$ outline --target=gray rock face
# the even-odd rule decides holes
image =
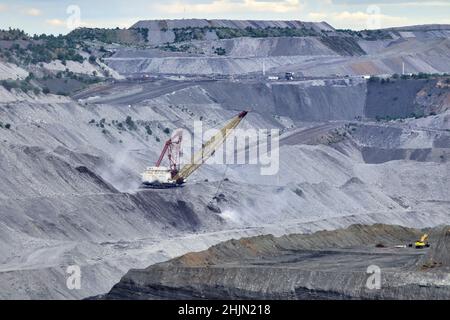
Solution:
[[[213,28],[211,31],[205,31],[203,37],[208,40],[217,40],[218,36],[213,29],[222,28],[226,28],[238,30],[244,30],[247,28],[257,29],[276,28],[303,29],[313,30],[317,32],[334,30],[335,29],[325,22],[318,23],[295,21],[273,21],[251,20],[217,20],[195,19],[178,19],[174,20],[146,20],[137,22],[130,28],[143,28],[148,29],[148,43],[154,45],[160,45],[175,42],[176,38],[175,29],[204,29]]]
[[[123,75],[137,74],[230,75],[245,75],[257,73],[279,74],[291,72],[310,77],[340,75],[383,75],[397,73],[440,73],[449,72],[450,58],[450,31],[448,25],[436,26],[419,26],[381,30],[381,36],[365,36],[338,32],[326,23],[312,23],[296,21],[244,21],[191,19],[193,20],[174,20],[140,21],[132,27],[148,28],[148,48],[143,50],[136,48],[115,48],[116,53],[105,60],[108,65]],[[257,37],[257,34],[250,37],[237,36],[230,39],[222,35],[220,38],[214,28],[229,28],[235,30],[277,28],[312,30],[312,34],[307,33],[299,36]],[[202,28],[201,35],[192,39],[188,36],[184,37],[178,34],[185,28]],[[123,57],[122,50],[140,52]],[[219,47],[221,54],[216,53]]]
[[[431,117],[393,122],[365,122],[354,120],[354,116],[365,116],[366,82],[347,79],[287,82],[245,81],[127,81],[95,86],[78,94],[72,99],[53,96],[31,96],[5,91],[0,104],[0,122],[12,124],[10,129],[0,128],[0,204],[0,288],[1,298],[76,299],[108,292],[129,269],[141,268],[193,251],[200,251],[225,240],[263,234],[278,235],[336,229],[359,223],[389,223],[421,228],[449,223],[449,166],[445,143],[449,135],[448,110]],[[252,110],[242,125],[243,129],[281,128],[279,173],[273,176],[261,176],[259,165],[229,165],[227,171],[223,165],[207,164],[198,171],[184,188],[173,190],[138,190],[139,173],[157,159],[167,135],[163,129],[187,128],[191,131],[194,120],[203,119],[206,128],[221,126],[243,108]],[[426,157],[413,158],[406,155],[395,159],[383,157],[373,164],[364,155],[364,148],[432,150]],[[82,290],[68,290],[66,267],[79,264],[83,273]],[[213,203],[220,210],[212,211],[207,207],[216,194],[220,184],[220,197]],[[125,123],[129,115],[137,127],[130,129]],[[145,127],[150,126],[152,134]]]
[[[0,299],[77,299],[108,292],[128,270],[145,267],[194,251],[200,251],[225,240],[265,234],[284,235],[342,228],[357,223],[386,223],[421,228],[450,223],[449,181],[450,138],[449,87],[443,80],[404,82],[386,85],[367,83],[360,75],[400,72],[403,61],[407,72],[449,72],[449,40],[445,30],[390,31],[392,39],[372,40],[357,38],[334,39],[335,31],[325,23],[195,20],[146,22],[137,25],[149,26],[149,42],[138,48],[116,44],[91,44],[112,53],[105,61],[119,73],[141,79],[99,83],[68,97],[0,90]],[[219,261],[217,266],[193,268],[186,272],[183,266],[174,266],[180,283],[196,278],[198,287],[179,287],[167,296],[190,297],[205,293],[209,296],[276,297],[375,297],[357,289],[364,280],[364,258],[394,269],[412,261],[409,254],[390,255],[376,251],[362,256],[358,241],[348,244],[356,248],[347,252],[325,245],[317,250],[306,247],[281,255],[268,251],[267,262],[278,268],[259,268],[261,261],[245,261],[246,265],[226,265]],[[243,110],[251,111],[242,124],[243,129],[281,129],[279,171],[273,176],[262,176],[261,165],[216,165],[208,163],[192,176],[184,188],[169,190],[139,190],[140,173],[155,162],[169,133],[178,128],[192,129],[194,121],[202,119],[205,129],[218,127]],[[320,36],[217,39],[217,35],[207,31],[204,39],[165,45],[176,40],[174,29],[185,26],[262,27],[331,29],[330,42],[324,42]],[[420,276],[431,285],[417,287],[415,282],[395,271],[386,275],[402,286],[400,296],[409,297],[416,293],[439,298],[443,295],[434,286],[436,273]],[[81,290],[68,290],[66,267],[79,264],[83,274]],[[0,62],[1,78],[24,78],[28,71]],[[325,263],[335,259],[342,262],[355,261],[353,278]],[[375,122],[376,116],[403,117],[418,109],[425,114],[425,118]],[[261,279],[265,273],[273,281],[271,289],[258,287],[260,291],[240,285]],[[87,74],[105,66],[67,62],[73,72]],[[205,274],[215,278],[214,268],[228,274],[235,284],[220,280],[206,285]],[[162,297],[160,287],[169,292],[171,286],[152,282],[148,295]],[[285,72],[296,72],[296,81],[265,79],[274,75],[283,77]],[[330,284],[328,275],[334,271],[343,291]],[[316,272],[301,262],[310,260],[323,265]],[[46,67],[65,71],[63,64],[53,61]],[[297,281],[294,290],[286,290],[290,278]],[[305,286],[305,279],[314,279],[315,288]],[[298,268],[298,277],[286,264]],[[385,291],[384,297],[394,296],[393,291]],[[436,264],[445,264],[445,258],[438,258]],[[130,281],[128,296],[134,287]],[[119,80],[119,74],[108,69]]]
[[[418,266],[421,270],[429,270],[450,271],[450,233],[450,228],[446,227],[438,228],[435,231],[435,235],[437,239],[436,244],[434,244],[427,254],[419,261]]]
[[[263,58],[274,57],[317,56],[333,56],[337,53],[324,44],[319,38],[313,37],[278,37],[276,38],[241,38],[206,41],[197,41],[190,43],[191,47],[196,49],[197,52],[203,52],[208,55],[214,55],[215,48],[221,48],[225,49],[226,56],[238,58],[247,57]]]
[[[365,113],[367,117],[375,118],[378,117],[383,118],[387,116],[394,118],[401,118],[410,117],[415,115],[419,115],[425,111],[423,105],[419,104],[422,95],[421,91],[428,87],[429,89],[427,95],[432,93],[432,88],[436,88],[437,80],[419,80],[411,81],[399,80],[393,83],[389,83],[369,82],[368,87],[368,92],[367,103],[365,107]],[[447,90],[443,89],[441,95],[446,94]],[[384,107],[389,105],[389,108]]]
[[[243,103],[248,108],[264,115],[269,116],[275,114],[288,117],[295,120],[312,121],[343,120],[351,120],[363,115],[366,85],[361,82],[352,83],[340,82],[332,82],[326,83],[318,82],[316,86],[314,83],[304,85],[303,83],[276,83],[272,84],[262,83],[258,83],[246,85],[241,83],[220,83],[206,84],[203,87],[213,99],[226,108],[233,109],[237,108],[236,102]],[[331,105],[335,106],[332,108],[328,107]]]
[[[144,270],[132,270],[102,298],[109,299],[280,299],[448,299],[450,295],[450,275],[437,269],[432,272],[417,271],[414,265],[425,253],[412,248],[397,248],[393,246],[417,239],[423,231],[392,226],[379,225],[369,226],[354,225],[347,229],[328,232],[320,232],[310,235],[292,235],[275,238],[271,236],[263,236],[225,242],[198,253],[191,253],[170,261],[152,266]],[[377,290],[367,285],[370,275],[367,270],[369,266],[377,266],[381,272],[381,287]],[[447,241],[438,241],[435,249],[442,254],[441,258],[447,260],[450,254],[447,250],[443,251],[441,246]]]

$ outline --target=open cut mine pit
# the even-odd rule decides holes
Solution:
[[[448,235],[443,228],[450,223],[450,69],[450,26],[438,25],[353,32],[336,29],[326,23],[266,21],[188,20],[139,21],[132,29],[77,29],[62,38],[42,37],[38,39],[12,31],[0,31],[0,299],[162,299],[223,298],[266,299],[449,299],[448,258]],[[201,122],[204,129],[221,128],[243,110],[250,111],[238,125],[242,130],[278,130],[279,136],[278,158],[268,150],[263,153],[276,170],[267,176],[260,173],[268,166],[262,162],[219,164],[207,161],[178,189],[140,189],[142,171],[155,165],[166,141],[179,129],[194,133],[194,122]],[[81,290],[68,290],[66,283],[68,266],[79,266],[83,274]],[[380,290],[366,289],[369,265],[379,266],[383,275]],[[425,232],[430,234],[430,246],[421,250],[399,247],[417,241]],[[61,53],[59,57],[45,48],[51,48]],[[50,63],[38,55],[49,54]],[[166,157],[159,165],[169,167]],[[249,151],[242,147],[235,155]]]

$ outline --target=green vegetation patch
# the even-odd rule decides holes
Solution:
[[[157,47],[160,49],[164,51],[173,52],[188,52],[191,48],[191,46],[189,45],[184,44],[180,46],[175,45],[167,43],[167,44]]]
[[[7,130],[11,129],[11,124],[7,123],[4,123],[0,121],[0,129],[5,129]]]
[[[133,45],[138,44],[144,42],[148,42],[148,29],[144,28],[124,29],[117,28],[115,29],[93,28],[79,28],[74,30],[67,35],[67,38],[72,40],[76,42],[83,41],[98,41],[109,44],[116,43],[122,44]]]
[[[358,31],[347,29],[337,29],[336,32],[342,34],[351,36],[370,41],[385,40],[389,40],[393,39],[393,38],[390,32],[385,30],[364,30]]]
[[[268,27],[263,29],[261,28],[254,28],[248,27],[244,29],[239,29],[229,28],[223,27],[225,28],[217,28],[215,29],[217,36],[221,39],[228,39],[240,37],[252,37],[256,38],[279,37],[298,37],[317,36],[321,35],[318,32],[311,28],[294,28]]]
[[[219,39],[228,39],[244,37],[262,38],[273,37],[295,37],[318,36],[320,35],[320,33],[311,28],[284,28],[278,27],[256,28],[248,27],[244,29],[224,27],[190,27],[186,28],[176,28],[172,30],[175,34],[175,42],[185,42],[195,40],[204,40],[208,32],[215,33]]]
[[[13,41],[22,40],[29,40],[29,36],[22,30],[18,29],[9,28],[9,30],[0,30],[0,40],[9,40]]]
[[[24,40],[21,42],[15,43],[8,49],[1,50],[0,55],[8,59],[8,62],[15,63],[21,63],[26,65],[42,63],[48,63],[56,59],[63,61],[74,61],[82,63],[84,59],[78,52],[79,45],[75,42],[61,35],[60,36],[46,35],[36,35],[31,38],[22,31],[17,30],[9,31],[0,30],[1,38]]]
[[[224,48],[220,47],[218,48],[216,48],[214,52],[216,54],[220,56],[222,56],[226,55],[226,50]]]
[[[366,53],[359,45],[355,38],[350,37],[334,36],[324,36],[320,38],[321,42],[332,50],[342,55],[354,56],[361,55],[366,55]]]
[[[27,93],[31,91],[36,94],[39,94],[41,90],[40,89],[40,88],[34,85],[30,82],[29,78],[25,79],[27,80],[4,80],[0,81],[0,85],[4,87],[5,89],[9,91],[14,90],[12,89],[23,91],[21,92]]]

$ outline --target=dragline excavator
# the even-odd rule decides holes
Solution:
[[[165,144],[160,156],[155,166],[147,168],[142,175],[142,188],[168,188],[181,186],[185,183],[188,177],[192,174],[214,154],[217,148],[223,144],[231,133],[240,123],[249,112],[243,111],[227,123],[219,132],[206,142],[198,152],[193,155],[189,163],[180,168],[182,134],[182,130],[177,130]],[[161,166],[162,162],[166,156],[169,162],[169,167]]]

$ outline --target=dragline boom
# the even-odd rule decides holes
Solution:
[[[202,149],[195,153],[191,159],[190,164],[185,165],[174,178],[174,180],[179,181],[183,181],[189,177],[193,173],[213,155],[217,148],[225,142],[228,137],[232,132],[240,123],[243,119],[248,113],[247,111],[244,111],[234,118],[227,124],[215,135],[205,143],[203,144]]]

